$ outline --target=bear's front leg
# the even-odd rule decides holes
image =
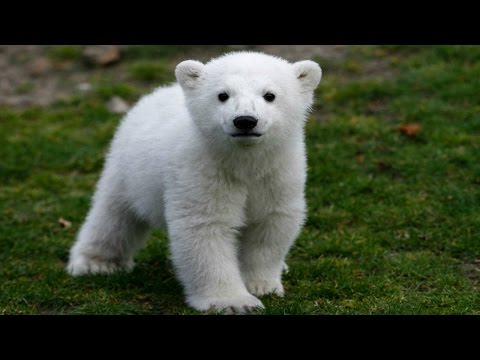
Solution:
[[[272,212],[260,220],[248,226],[241,241],[241,251],[240,256],[242,275],[247,288],[253,295],[260,296],[271,293],[280,296],[284,296],[284,289],[282,283],[282,274],[287,268],[285,261],[286,256],[291,246],[300,232],[304,219],[304,213],[303,206]]]
[[[168,194],[166,198],[166,212],[172,259],[177,275],[184,286],[188,305],[198,310],[203,311],[213,309],[230,313],[243,313],[258,308],[263,308],[261,301],[249,293],[241,277],[237,251],[237,228],[243,225],[243,205],[245,198],[244,194],[236,192],[232,189],[225,191],[219,188],[212,192],[207,192],[195,197],[190,197],[188,189]]]

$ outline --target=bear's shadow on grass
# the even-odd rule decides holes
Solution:
[[[80,288],[89,288],[104,292],[116,301],[124,301],[127,303],[136,303],[141,306],[147,303],[152,306],[155,312],[163,312],[162,309],[168,310],[174,307],[185,306],[182,287],[176,278],[171,265],[167,257],[150,256],[146,259],[136,260],[136,265],[133,271],[129,273],[121,272],[109,275],[92,275],[78,278],[77,284]]]

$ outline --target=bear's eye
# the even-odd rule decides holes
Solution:
[[[223,92],[224,93],[220,93],[218,96],[218,99],[222,102],[226,102],[224,101],[228,100],[229,96],[227,93]]]
[[[264,99],[268,102],[273,102],[275,98],[275,95],[269,92],[264,95]]]

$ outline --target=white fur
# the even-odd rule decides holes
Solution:
[[[150,227],[165,227],[168,231],[172,260],[178,277],[184,286],[188,305],[198,310],[214,309],[239,313],[264,306],[255,296],[273,293],[283,297],[284,291],[281,280],[287,253],[300,231],[305,218],[304,188],[306,177],[306,159],[303,127],[313,100],[313,92],[322,77],[320,67],[310,60],[291,64],[280,58],[253,52],[229,53],[205,64],[191,60],[180,63],[176,69],[177,84],[161,88],[146,96],[126,115],[115,135],[93,201],[92,207],[71,251],[68,272],[74,276],[90,273],[110,273],[117,270],[132,270],[133,256],[143,243]],[[252,116],[259,120],[255,131],[263,135],[255,138],[235,138],[230,135],[236,131],[232,120],[238,116]],[[267,91],[276,94],[275,102],[269,103],[262,97]],[[217,99],[220,92],[227,92],[231,97],[223,103]]]

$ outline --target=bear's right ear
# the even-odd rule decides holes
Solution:
[[[198,81],[202,74],[205,65],[200,62],[192,60],[184,61],[177,65],[175,72],[176,78],[178,82],[182,88],[192,89],[196,87],[198,83]]]

